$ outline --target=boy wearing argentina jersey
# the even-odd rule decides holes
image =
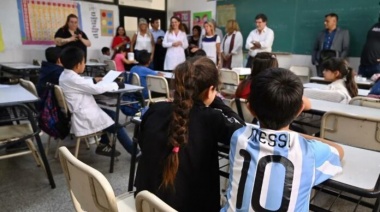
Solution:
[[[260,73],[254,78],[251,85],[251,92],[249,98],[249,108],[252,113],[260,122],[260,126],[249,125],[236,131],[231,138],[230,157],[230,174],[226,205],[222,208],[221,212],[238,211],[297,211],[305,212],[309,211],[310,194],[312,187],[321,183],[342,171],[340,160],[343,156],[343,149],[338,145],[326,140],[289,131],[289,125],[303,109],[303,86],[299,78],[287,69],[272,68]]]

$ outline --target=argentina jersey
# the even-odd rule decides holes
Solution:
[[[234,133],[231,139],[229,159],[230,161],[230,172],[229,183],[227,191],[227,204],[220,210],[223,212],[238,211],[237,212],[260,211],[309,211],[309,205],[310,193],[313,186],[319,184],[342,171],[338,151],[334,148],[321,142],[313,140],[307,140],[297,133],[288,131],[276,131],[265,129],[261,129],[253,125],[248,125],[245,127],[241,128]]]

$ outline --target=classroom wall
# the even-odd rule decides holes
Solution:
[[[191,12],[212,11],[212,15],[215,20],[216,15],[217,17],[216,10],[216,1],[196,0],[167,0],[167,8],[168,14],[167,12],[168,22],[174,11],[190,10]],[[277,58],[279,61],[279,65],[284,68],[288,68],[292,65],[301,66],[308,66],[312,70],[312,74],[316,76],[315,66],[311,64],[311,55],[303,55],[293,54],[291,55],[278,55]],[[349,60],[351,66],[357,71],[360,63],[360,57],[350,57]],[[252,17],[252,22],[253,24],[254,15]],[[268,23],[268,27],[270,27],[270,23]],[[193,21],[191,19],[191,24]],[[275,34],[276,37],[276,31]]]
[[[165,10],[165,0],[119,0],[119,5],[123,5],[128,6],[137,7],[149,9],[160,10]]]
[[[17,2],[16,0],[1,0],[0,15],[0,24],[2,28],[4,42],[5,44],[5,50],[0,53],[0,62],[32,62],[33,59],[41,60],[45,60],[44,52],[48,45],[22,45],[21,38],[18,13]],[[99,58],[101,53],[100,50],[103,46],[110,46],[112,41],[113,37],[104,37],[100,36],[100,21],[98,18],[97,22],[99,30],[99,38],[95,39],[91,32],[90,7],[96,7],[98,12],[101,9],[114,10],[114,23],[115,29],[119,24],[119,11],[116,5],[103,4],[86,2],[80,2],[81,6],[82,24],[83,30],[89,38],[92,44],[92,46],[88,48],[88,58]],[[62,25],[64,24],[65,20],[62,20]]]

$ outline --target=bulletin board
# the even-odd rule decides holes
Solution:
[[[80,8],[80,4],[72,1],[62,0],[17,0],[19,15],[20,29],[21,33],[22,45],[49,45],[54,44],[54,36],[57,30],[65,24],[66,19],[69,14],[74,14],[78,16],[79,27],[82,28]]]
[[[111,10],[105,10],[101,9],[100,11],[101,17],[101,36],[108,36],[113,37],[114,35],[114,18],[113,11]]]

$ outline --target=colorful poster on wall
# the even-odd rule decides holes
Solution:
[[[210,20],[211,20],[212,16],[212,12],[210,11],[204,11],[206,12],[201,12],[193,13],[193,26],[197,25],[199,26],[203,26],[204,23]]]
[[[190,28],[190,21],[191,23],[190,16],[190,11],[175,11],[177,12],[173,12],[173,16],[179,17],[184,25],[185,23],[187,27]]]
[[[111,10],[100,10],[101,18],[101,36],[107,36],[111,37],[114,36],[114,18],[113,11]]]
[[[82,29],[80,10],[80,4],[72,1],[62,0],[57,0],[53,1],[49,0],[17,0],[19,15],[20,27],[22,42],[23,45],[49,45],[54,44],[54,36],[56,31],[65,24],[66,19],[69,14],[74,14],[78,16],[79,20],[79,25]]]

